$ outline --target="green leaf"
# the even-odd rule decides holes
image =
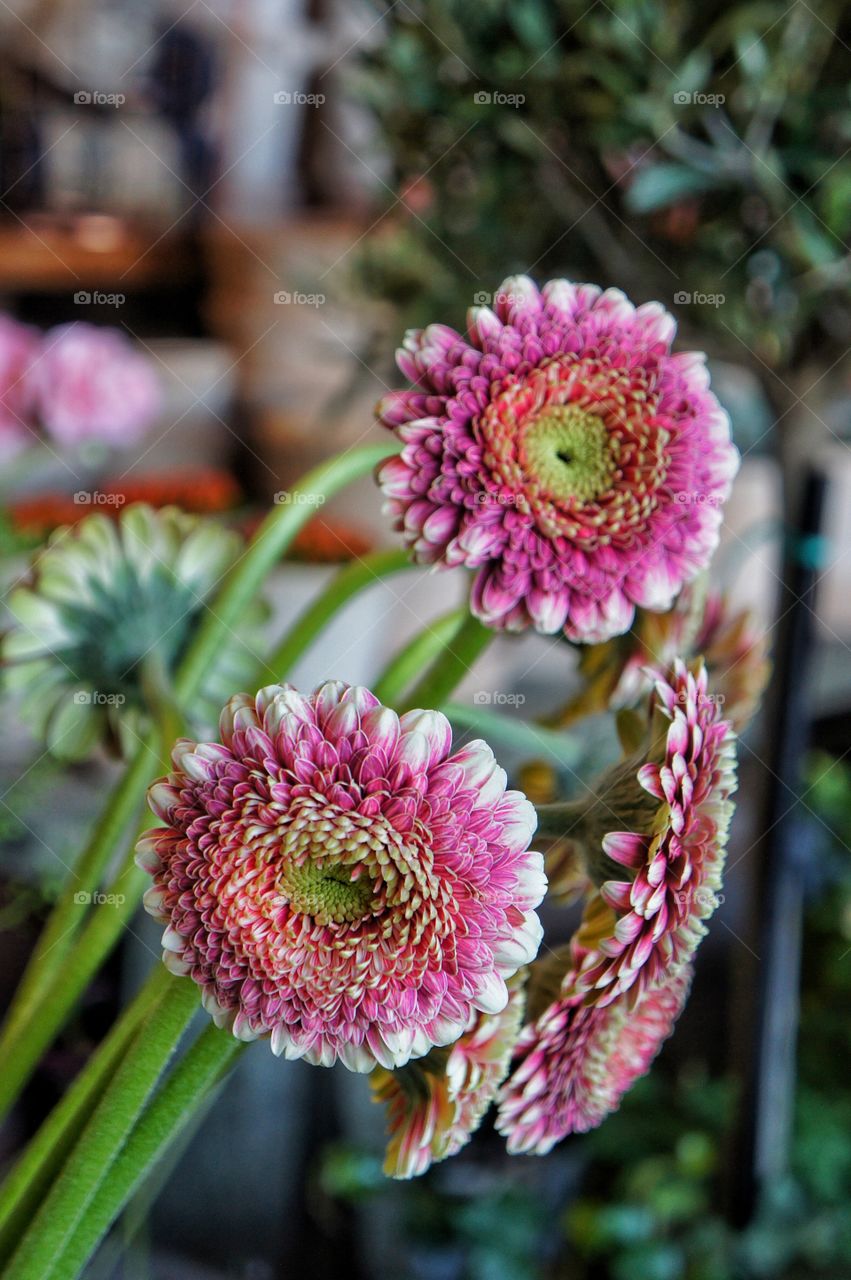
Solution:
[[[738,65],[741,71],[749,80],[763,80],[770,67],[770,61],[765,44],[759,35],[752,30],[738,32],[734,42]]]
[[[682,91],[695,92],[703,89],[707,82],[710,74],[712,65],[710,55],[706,49],[697,49],[688,56],[681,66],[673,86],[672,92]]]
[[[649,213],[676,203],[685,198],[703,193],[715,185],[714,177],[676,163],[662,163],[639,169],[626,197],[626,204],[634,213]]]

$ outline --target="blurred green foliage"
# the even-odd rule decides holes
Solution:
[[[407,1257],[405,1273],[409,1280],[442,1276],[456,1280],[541,1280],[540,1243],[547,1224],[547,1208],[533,1192],[498,1169],[478,1178],[472,1189],[467,1178],[453,1179],[445,1166],[435,1175],[403,1184],[404,1195],[390,1211],[401,1216]],[[325,1195],[358,1203],[399,1192],[399,1187],[388,1186],[380,1157],[339,1144],[325,1152],[319,1181]]]
[[[719,2],[706,6],[678,0],[410,0],[392,5],[376,2],[386,36],[360,57],[356,85],[379,123],[401,201],[368,239],[360,260],[361,284],[403,306],[411,324],[438,318],[458,324],[475,293],[492,291],[509,271],[531,271],[539,280],[558,273],[622,287],[636,300],[657,298],[694,322],[721,353],[760,372],[788,370],[814,349],[826,363],[847,348],[851,334],[849,234],[851,227],[851,93],[848,81],[851,9],[843,0],[806,4]]]

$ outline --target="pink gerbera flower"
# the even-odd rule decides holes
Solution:
[[[682,591],[672,609],[658,614],[639,610],[628,635],[582,649],[578,669],[586,684],[552,719],[553,726],[566,727],[585,715],[635,707],[650,695],[656,676],[669,670],[676,657],[701,657],[707,667],[710,692],[737,734],[742,732],[756,713],[770,673],[767,636],[749,610],[734,610],[725,595],[694,583]]]
[[[388,1176],[403,1179],[421,1175],[434,1163],[456,1154],[471,1138],[494,1099],[508,1071],[521,1026],[525,1004],[522,973],[509,981],[509,1002],[499,1014],[474,1014],[467,1032],[447,1050],[432,1050],[426,1057],[392,1072],[378,1069],[371,1078],[374,1099],[386,1105],[390,1138],[383,1170]]]
[[[273,1052],[327,1066],[339,1060],[355,1071],[396,1067],[461,1037],[476,1012],[498,1014],[508,1003],[506,980],[536,955],[542,933],[535,909],[546,891],[541,857],[527,848],[536,824],[534,809],[520,793],[506,790],[506,778],[485,742],[475,741],[452,754],[450,725],[438,712],[412,711],[399,717],[366,690],[330,681],[307,697],[281,684],[232,698],[221,716],[220,743],[179,742],[173,751],[174,771],[150,789],[150,804],[165,826],[148,833],[139,844],[140,863],[155,877],[145,905],[164,924],[165,963],[196,980],[217,1023],[245,1040],[269,1035]]]
[[[707,675],[702,663],[694,675],[678,660],[669,678],[656,681],[653,711],[665,727],[642,764],[634,756],[621,764],[595,788],[596,798],[573,818],[564,810],[565,828],[571,833],[563,848],[557,845],[550,865],[556,893],[560,884],[560,863],[566,849],[580,853],[592,879],[601,885],[599,898],[591,898],[577,939],[587,953],[575,981],[590,1003],[607,1004],[635,986],[634,1000],[646,986],[660,982],[670,968],[688,962],[706,931],[704,922],[717,908],[736,781],[735,736],[713,695],[707,693]],[[572,868],[567,860],[567,884],[572,884]],[[629,829],[612,829],[620,818]]]
[[[628,630],[637,604],[656,611],[669,607],[677,591],[706,565],[717,543],[721,509],[738,463],[726,415],[711,392],[702,354],[671,354],[675,320],[656,302],[635,308],[620,291],[554,280],[539,291],[529,278],[506,279],[490,308],[478,306],[469,311],[467,339],[442,324],[409,333],[396,361],[414,388],[390,394],[378,407],[379,418],[405,442],[401,454],[382,464],[378,476],[397,526],[421,562],[475,568],[472,610],[488,626],[518,630],[531,625],[545,634],[563,631],[572,640],[599,641]]]
[[[586,1005],[573,973],[567,977],[561,996],[547,1007],[535,1023],[525,1029],[518,1044],[519,1063],[502,1091],[497,1128],[506,1137],[509,1152],[544,1154],[567,1135],[596,1127],[618,1106],[624,1094],[647,1071],[670,1033],[687,997],[691,979],[690,964],[671,970],[659,984],[644,990],[634,1008],[623,998],[604,1007]]]

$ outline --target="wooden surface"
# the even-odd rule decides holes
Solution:
[[[26,224],[13,218],[0,223],[0,291],[8,294],[94,287],[119,291],[154,285],[180,270],[185,242],[179,231],[163,234],[161,228],[135,227],[107,215],[91,214],[72,219],[51,219],[30,215]]]

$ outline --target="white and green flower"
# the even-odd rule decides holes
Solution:
[[[154,701],[170,697],[170,683],[208,602],[242,549],[242,537],[210,520],[188,515],[174,507],[158,510],[140,503],[126,508],[116,520],[96,512],[72,527],[59,528],[36,556],[29,581],[14,588],[7,603],[14,622],[2,644],[5,686],[24,694],[23,715],[55,756],[80,759],[101,741],[112,740],[125,753],[147,728]],[[262,613],[258,608],[220,654],[189,714],[193,728],[214,727],[218,708],[229,693],[249,676],[256,662],[250,639]]]

